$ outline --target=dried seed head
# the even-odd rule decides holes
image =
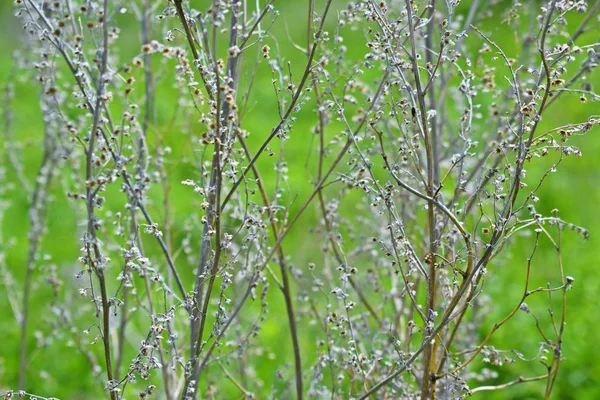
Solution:
[[[270,59],[269,50],[270,52],[270,47],[268,45],[264,45],[262,48],[262,52],[263,58],[268,59]]]

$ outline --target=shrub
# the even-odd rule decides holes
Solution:
[[[587,238],[587,231],[562,220],[557,209],[546,215],[535,208],[541,186],[565,158],[582,155],[569,138],[592,131],[600,116],[558,122],[544,118],[564,104],[599,100],[587,76],[598,63],[598,44],[584,34],[596,22],[600,2],[558,1],[522,3],[395,0],[340,2],[330,0],[298,2],[216,0],[199,11],[181,0],[169,2],[53,1],[16,0],[16,11],[23,28],[23,49],[14,55],[14,78],[37,81],[43,122],[37,177],[29,180],[24,140],[11,131],[14,81],[7,82],[4,103],[5,136],[1,170],[19,184],[4,191],[3,197],[26,195],[30,222],[24,279],[11,280],[14,270],[2,265],[20,334],[19,389],[27,390],[33,347],[32,297],[41,293],[47,305],[43,328],[38,327],[36,352],[60,342],[76,350],[65,357],[85,357],[91,374],[112,400],[129,396],[191,399],[199,397],[348,398],[456,398],[538,380],[544,381],[543,396],[549,399],[561,364],[567,293],[574,281],[563,265],[561,245],[566,227]],[[527,261],[512,266],[519,296],[506,315],[486,331],[484,319],[491,306],[505,300],[488,295],[487,288],[498,284],[490,270],[507,267],[507,249],[519,240],[532,248]],[[531,358],[495,347],[491,337],[515,318],[519,328],[539,335],[539,352]],[[57,264],[47,262],[56,248],[44,243],[58,233],[47,221],[61,207],[77,215],[70,234],[62,232],[61,246],[79,245],[78,267],[68,256]],[[482,385],[516,360],[541,362],[541,373],[494,385]],[[534,259],[541,241],[555,249],[555,261],[541,277],[550,283],[538,286]],[[522,39],[517,46],[502,45],[511,30]],[[282,30],[280,20],[289,21],[292,33]],[[27,392],[7,392],[6,397],[24,396]]]

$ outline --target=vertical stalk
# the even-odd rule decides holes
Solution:
[[[43,228],[43,216],[45,209],[47,198],[47,191],[51,181],[53,164],[50,141],[47,136],[44,141],[44,153],[42,161],[31,198],[29,213],[30,227],[28,253],[26,262],[24,288],[22,303],[22,310],[20,324],[21,331],[20,342],[19,373],[19,389],[25,390],[26,381],[27,359],[27,337],[32,280],[32,277],[35,266]]]
[[[104,347],[104,353],[108,383],[108,387],[111,400],[117,400],[116,392],[111,388],[114,381],[112,366],[110,338],[110,305],[108,297],[105,277],[103,272],[105,267],[103,257],[100,251],[96,236],[96,219],[94,211],[94,203],[95,191],[89,183],[92,181],[94,175],[93,168],[93,160],[96,141],[98,134],[103,105],[102,98],[105,88],[105,81],[104,76],[108,69],[108,0],[104,0],[103,5],[103,11],[102,32],[103,36],[102,45],[102,57],[97,79],[96,103],[95,105],[88,149],[86,156],[86,201],[88,217],[87,236],[88,245],[93,248],[94,256],[93,260],[88,246],[88,260],[92,269],[95,273],[100,285],[100,291],[102,311],[102,327],[101,334]]]
[[[424,339],[427,343],[423,352],[423,360],[421,390],[421,400],[435,398],[435,383],[430,378],[432,365],[435,365],[435,354],[433,340],[427,340],[432,334],[432,330],[436,305],[437,275],[435,259],[436,255],[436,243],[435,208],[434,198],[435,188],[435,171],[434,146],[435,142],[428,131],[427,118],[427,109],[425,103],[425,94],[422,89],[416,51],[416,42],[411,1],[406,0],[406,4],[411,52],[412,67],[415,80],[416,92],[419,112],[415,119],[418,123],[419,116],[424,140],[427,162],[427,182],[426,193],[429,198],[427,214],[429,238],[429,252],[426,258],[429,265],[427,284],[427,307],[426,311],[427,319],[424,331]]]

